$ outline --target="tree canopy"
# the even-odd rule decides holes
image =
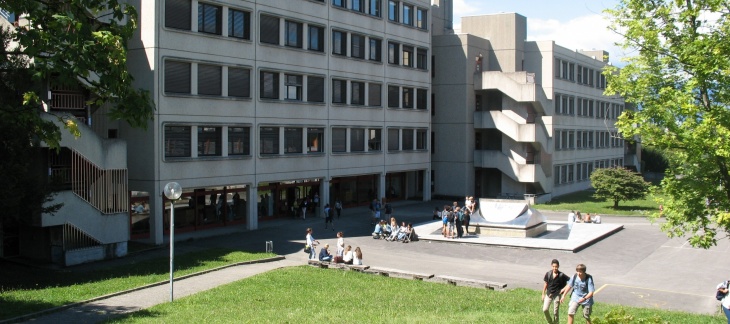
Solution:
[[[662,151],[670,163],[661,186],[662,195],[658,195],[658,203],[664,205],[662,229],[671,237],[689,236],[691,246],[708,248],[716,244],[717,240],[727,236],[730,226],[730,89],[730,21],[730,0],[622,0],[616,8],[606,11],[612,19],[612,28],[623,37],[623,48],[632,51],[633,55],[626,58],[623,68],[608,68],[604,73],[607,78],[607,94],[618,94],[637,106],[637,111],[625,111],[616,125],[625,138],[639,137],[642,145]]]
[[[630,170],[619,167],[601,168],[592,172],[590,176],[591,183],[595,190],[594,196],[601,199],[607,199],[614,202],[613,209],[619,208],[619,202],[622,201],[642,199],[646,197],[650,184],[643,179],[642,176]]]

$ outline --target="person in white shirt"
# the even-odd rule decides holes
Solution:
[[[362,265],[362,253],[360,248],[358,247],[357,246],[353,254],[353,265]]]
[[[730,280],[721,283],[717,286],[717,290],[725,294],[725,296],[721,301],[721,307],[724,314],[728,320],[728,323],[730,324],[730,297],[728,297],[728,293],[730,289]]]
[[[354,255],[350,245],[349,245],[344,249],[343,262],[346,264],[352,264]]]
[[[573,224],[574,224],[576,220],[576,216],[575,212],[571,210],[571,211],[568,215],[568,226],[569,230],[572,230]]]

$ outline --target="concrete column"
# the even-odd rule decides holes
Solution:
[[[430,201],[431,199],[431,169],[429,168],[424,171],[424,175],[422,180],[424,185],[423,186],[423,201]]]
[[[163,235],[164,225],[163,221],[165,208],[162,197],[163,193],[164,184],[158,181],[156,184],[155,188],[149,191],[150,218],[149,222],[150,226],[150,238],[155,245],[160,245],[164,243],[164,239]]]
[[[246,228],[249,230],[253,230],[258,229],[258,202],[257,204],[258,192],[256,185],[250,185],[247,192],[247,213]]]
[[[385,188],[386,182],[386,174],[387,173],[384,172],[380,173],[380,174],[378,186],[378,194],[377,199],[380,200],[384,197],[386,197],[386,186]]]
[[[334,208],[334,203],[330,198],[330,185],[329,178],[330,177],[326,176],[320,181],[320,205],[322,206],[321,211],[325,210],[323,208],[326,204],[330,204],[330,208]]]

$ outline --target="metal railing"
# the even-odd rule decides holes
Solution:
[[[62,232],[63,234],[63,250],[67,251],[86,248],[90,247],[101,246],[102,244],[101,242],[79,228],[72,224],[67,222],[63,226]]]
[[[109,169],[105,170],[100,168],[88,160],[82,155],[74,150],[71,150],[71,165],[72,191],[79,197],[103,213],[108,214],[128,212],[129,208],[128,185],[128,175],[126,169]]]
[[[61,109],[82,110],[86,110],[86,103],[85,96],[80,93],[64,93],[53,91],[51,95],[51,109]]]

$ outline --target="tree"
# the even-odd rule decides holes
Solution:
[[[691,246],[708,248],[716,244],[722,231],[726,238],[730,227],[730,86],[730,20],[730,0],[688,0],[680,1],[658,0],[622,0],[615,9],[606,11],[612,19],[612,29],[623,36],[622,47],[634,50],[635,55],[627,58],[622,68],[608,68],[604,73],[607,78],[607,94],[618,94],[638,107],[636,111],[625,111],[616,124],[624,138],[640,137],[642,145],[666,152],[669,165],[661,185],[663,195],[657,201],[664,206],[663,216],[667,218],[661,227],[671,238],[688,235]]]
[[[639,174],[621,167],[614,167],[612,168],[601,168],[592,172],[590,176],[591,184],[596,190],[594,196],[600,199],[608,199],[614,202],[613,208],[617,209],[620,201],[643,199],[649,191],[650,184],[643,179]]]

